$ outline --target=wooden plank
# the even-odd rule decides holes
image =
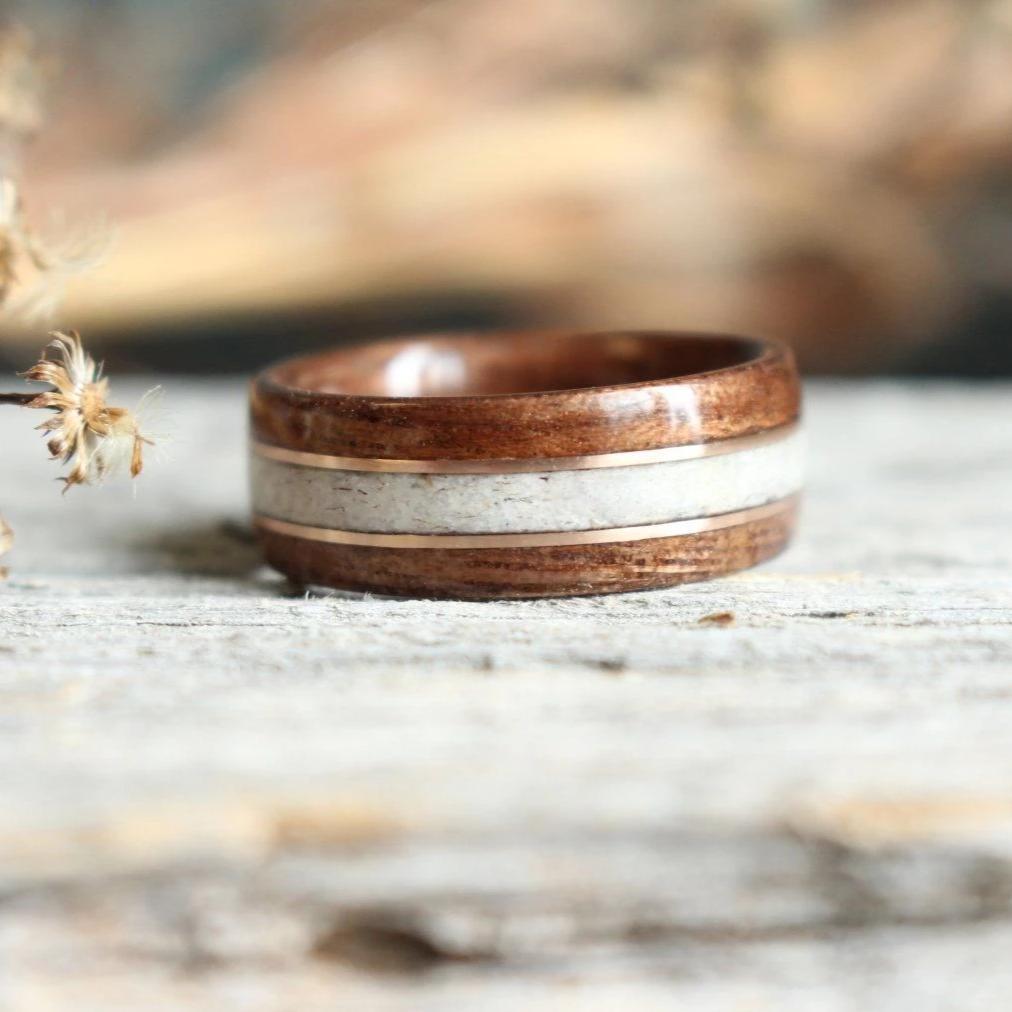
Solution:
[[[1007,992],[1012,903],[1012,525],[1012,388],[867,384],[814,385],[809,400],[811,478],[799,544],[779,561],[742,577],[661,592],[561,601],[478,603],[408,601],[297,591],[262,567],[245,536],[242,386],[171,381],[175,439],[131,495],[116,487],[60,494],[26,411],[0,416],[6,470],[0,504],[19,537],[0,602],[0,993],[5,1008],[132,1008],[156,981],[168,1008],[211,1009],[243,996],[251,1009],[334,1008],[335,994],[368,1008],[545,1007],[841,1008],[904,1007],[988,1008],[985,995]],[[704,620],[731,611],[730,625]]]

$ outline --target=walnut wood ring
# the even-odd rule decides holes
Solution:
[[[268,562],[298,582],[395,594],[484,598],[535,597],[645,589],[704,579],[748,567],[779,553],[791,535],[800,485],[799,381],[790,351],[774,342],[727,336],[669,332],[584,334],[530,331],[464,336],[425,336],[342,349],[283,362],[259,375],[251,389],[251,478],[254,519]]]

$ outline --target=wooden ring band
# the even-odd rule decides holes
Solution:
[[[289,360],[261,373],[251,387],[251,480],[255,524],[269,562],[296,581],[384,593],[482,598],[569,595],[649,588],[707,578],[751,566],[781,551],[791,535],[801,480],[800,385],[791,353],[776,342],[728,336],[668,332],[576,333],[525,331],[463,336],[433,335],[370,344]]]

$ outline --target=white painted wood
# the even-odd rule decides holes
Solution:
[[[19,537],[0,607],[0,1008],[89,1010],[181,1009],[590,1009],[989,1010],[1004,1005],[1012,935],[1012,388],[882,384],[814,386],[808,400],[809,481],[799,543],[777,562],[730,579],[667,591],[605,598],[492,604],[406,601],[296,591],[263,567],[243,537],[245,446],[242,388],[167,381],[177,435],[164,464],[152,463],[133,499],[122,487],[60,493],[28,412],[0,413],[1,508]],[[730,626],[706,620],[731,611]]]
[[[256,511],[270,517],[311,526],[351,531],[437,534],[456,533],[473,534],[584,530],[655,524],[732,512],[786,498],[802,486],[803,436],[800,432],[765,446],[705,458],[613,468],[490,475],[381,473],[327,470],[279,462],[251,454],[251,484]]]

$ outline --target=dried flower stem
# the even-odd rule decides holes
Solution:
[[[72,466],[64,479],[64,491],[75,485],[99,482],[123,466],[135,478],[143,468],[143,450],[152,443],[141,431],[134,412],[108,404],[108,384],[101,369],[83,347],[77,333],[56,333],[48,347],[56,353],[51,359],[44,350],[39,361],[23,376],[29,381],[45,384],[50,389],[34,393],[0,393],[0,403],[49,411],[49,416],[38,428],[44,433],[51,457]],[[27,227],[19,189],[6,164],[0,166],[0,309],[16,309],[29,318],[52,314],[71,275],[94,264],[102,253],[96,236],[63,237],[47,236]],[[5,31],[0,25],[0,161],[4,161],[6,134],[20,141],[36,130],[42,117],[38,88],[42,74],[29,36],[21,30]],[[12,531],[0,517],[0,557],[7,553],[12,543]],[[25,280],[22,268],[28,268],[29,284]]]

